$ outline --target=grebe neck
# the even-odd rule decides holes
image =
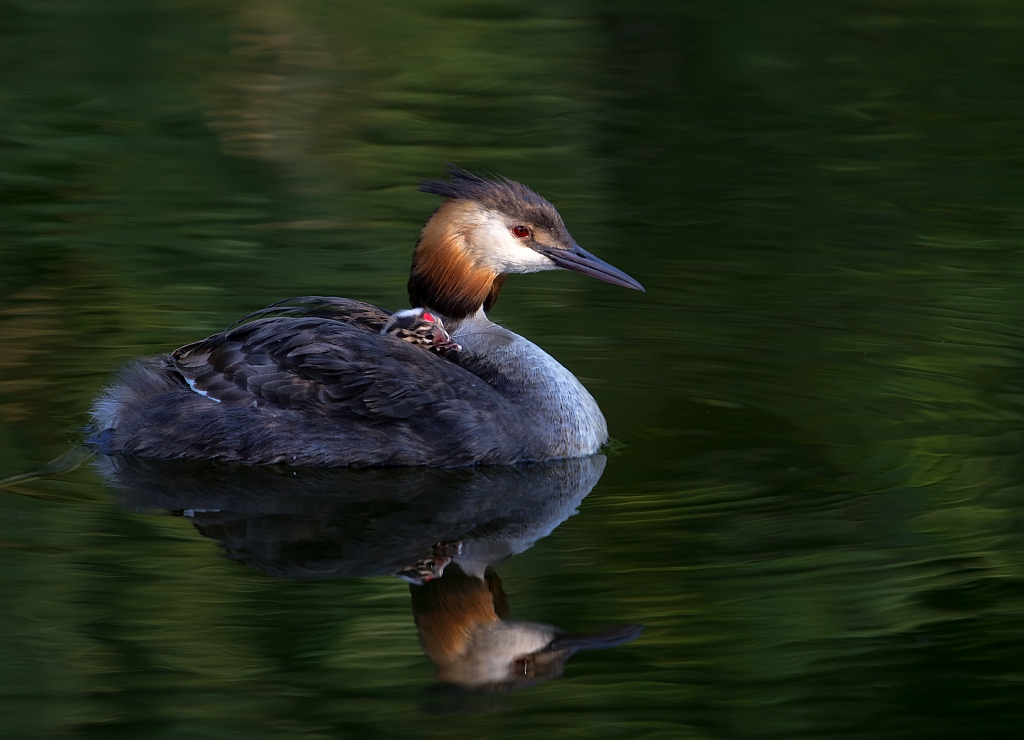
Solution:
[[[534,343],[489,320],[482,308],[472,315],[458,320],[445,320],[453,340],[462,346],[457,362],[481,378],[507,398],[534,415],[533,426],[534,434],[544,440],[553,457],[573,457],[596,453],[608,440],[606,421],[593,397],[572,373]]]
[[[438,312],[450,320],[457,320],[473,315],[482,307],[488,311],[494,304],[507,276],[482,260],[478,250],[474,249],[471,242],[482,237],[477,232],[484,227],[471,205],[458,201],[449,201],[442,204],[427,222],[419,235],[413,255],[408,289],[411,306],[425,308]]]

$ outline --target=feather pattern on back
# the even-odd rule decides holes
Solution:
[[[508,463],[545,457],[542,447],[535,443],[521,409],[478,376],[439,355],[375,330],[389,314],[368,304],[347,301],[286,308],[290,311],[343,312],[351,322],[318,316],[259,318],[174,351],[171,355],[133,364],[94,406],[97,434],[93,439],[107,450],[152,457],[217,459],[300,465],[462,465],[478,463]]]

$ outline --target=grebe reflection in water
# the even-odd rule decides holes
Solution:
[[[391,575],[410,581],[413,614],[423,647],[436,666],[438,681],[457,688],[494,691],[519,688],[560,675],[568,658],[578,650],[612,647],[636,638],[642,629],[635,625],[616,626],[590,634],[571,634],[547,623],[514,620],[494,566],[532,547],[570,517],[600,478],[606,458],[595,456],[526,465],[458,468],[291,469],[193,461],[163,461],[118,455],[97,457],[95,466],[126,508],[133,510],[163,509],[188,519],[201,534],[221,542],[230,558],[276,578],[311,580],[328,578]]]

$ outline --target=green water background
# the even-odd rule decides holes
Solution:
[[[0,478],[40,466],[76,441],[90,400],[121,363],[211,334],[250,310],[295,294],[336,294],[401,308],[412,242],[437,200],[414,189],[450,162],[523,180],[556,203],[578,243],[641,280],[649,292],[639,295],[567,273],[511,277],[492,317],[543,346],[584,381],[604,408],[617,447],[602,481],[573,518],[533,549],[499,567],[515,616],[586,631],[617,622],[648,625],[637,643],[572,658],[564,678],[500,699],[497,711],[437,716],[427,709],[434,671],[418,646],[405,583],[387,578],[293,582],[272,579],[227,560],[183,518],[124,512],[89,469],[0,494],[0,738],[589,737],[1018,737],[1024,717],[1024,6],[1010,0],[781,2],[435,2],[3,0],[0,4]]]

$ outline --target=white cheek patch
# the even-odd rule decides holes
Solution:
[[[558,269],[554,262],[525,245],[526,240],[517,239],[512,236],[504,218],[497,214],[489,214],[474,235],[474,245],[481,263],[498,273],[528,273]]]

